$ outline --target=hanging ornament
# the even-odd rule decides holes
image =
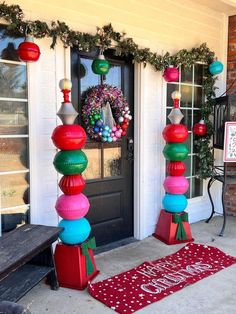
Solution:
[[[20,44],[17,51],[19,57],[21,61],[28,62],[37,62],[40,56],[40,49],[38,45],[34,43],[34,40],[32,36],[26,36],[25,41],[21,43]]]
[[[169,67],[164,70],[163,76],[166,82],[173,82],[178,81],[179,77],[179,72],[178,68],[175,67],[170,65]]]
[[[224,67],[222,63],[221,62],[216,60],[217,61],[212,62],[209,67],[209,70],[212,75],[215,75],[219,74],[223,71],[223,67]]]
[[[203,119],[202,119],[198,122],[200,123],[196,123],[193,128],[193,131],[195,135],[202,136],[206,135],[207,131],[207,127]]]
[[[95,59],[92,63],[92,69],[95,74],[102,75],[106,75],[108,72],[110,68],[110,66],[109,62],[105,59],[105,57],[101,51],[97,59]]]

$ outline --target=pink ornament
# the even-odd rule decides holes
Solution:
[[[113,127],[112,128],[112,132],[116,133],[115,132],[117,131],[117,127],[115,126]]]
[[[110,137],[114,137],[115,134],[112,132],[110,135]]]
[[[117,137],[115,136],[112,138],[113,142],[116,142],[117,141]]]
[[[121,137],[121,135],[120,131],[116,131],[115,134],[116,137],[119,138]]]
[[[89,209],[90,205],[88,200],[86,196],[82,193],[74,195],[66,195],[62,194],[57,200],[55,207],[59,216],[63,218],[63,219],[72,220],[80,219],[86,215]]]
[[[182,194],[186,193],[189,187],[189,183],[187,179],[183,176],[167,176],[163,184],[165,191],[170,194]]]
[[[178,81],[179,77],[179,73],[178,68],[171,66],[169,66],[169,67],[165,69],[163,76],[165,80],[165,81],[169,82],[173,82]]]

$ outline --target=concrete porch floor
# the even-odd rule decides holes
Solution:
[[[198,314],[220,313],[232,314],[236,314],[236,264],[183,289],[171,295],[136,312],[142,314],[187,314],[185,313]],[[46,313],[55,314],[70,314],[74,313],[79,314],[106,314],[115,312],[90,296],[86,290],[80,291],[61,288],[57,291],[53,291],[46,285],[42,282],[33,289],[23,298],[18,302],[31,310],[32,314]],[[95,256],[97,267],[101,272],[93,281],[98,281],[130,269],[140,264],[145,261],[151,261],[165,256],[175,252],[181,248],[184,244],[169,246],[152,237],[142,240]],[[208,225],[203,221],[191,225],[192,234],[196,243],[211,245],[216,247],[231,255],[236,256],[236,217],[228,217],[224,238],[217,235],[220,230],[222,223],[222,217],[214,217]]]

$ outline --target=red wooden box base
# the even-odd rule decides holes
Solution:
[[[86,270],[86,257],[82,254],[81,245],[66,245],[62,243],[57,243],[55,251],[55,263],[59,285],[63,287],[79,290],[83,290],[87,287],[88,281],[92,280],[99,272],[96,268],[95,262],[92,249],[88,249],[94,268],[94,272],[87,277]]]
[[[189,222],[183,222],[183,225],[187,235],[187,239],[183,240],[175,240],[178,224],[173,222],[173,214],[171,213],[166,212],[165,210],[161,210],[161,211],[156,228],[155,232],[153,236],[165,243],[169,245],[177,244],[182,243],[191,242],[195,239],[192,238]]]

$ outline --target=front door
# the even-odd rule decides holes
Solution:
[[[95,236],[97,245],[102,245],[133,236],[133,120],[131,120],[127,134],[127,136],[116,142],[108,143],[94,142],[88,136],[84,151],[88,158],[88,166],[83,175],[86,180],[86,187],[84,193],[89,199],[90,203],[90,210],[86,217],[89,221],[92,227],[91,236]],[[103,82],[121,88],[128,102],[132,117],[134,108],[133,85],[134,76],[133,65],[131,61],[127,59],[122,59],[114,56],[113,50],[107,52],[106,57],[109,61],[111,65],[109,73],[104,77],[92,73],[91,64],[97,53],[85,54],[80,54],[76,51],[72,51],[72,103],[79,112],[79,123],[81,123],[81,110],[80,101],[81,95],[88,87],[97,85]]]

